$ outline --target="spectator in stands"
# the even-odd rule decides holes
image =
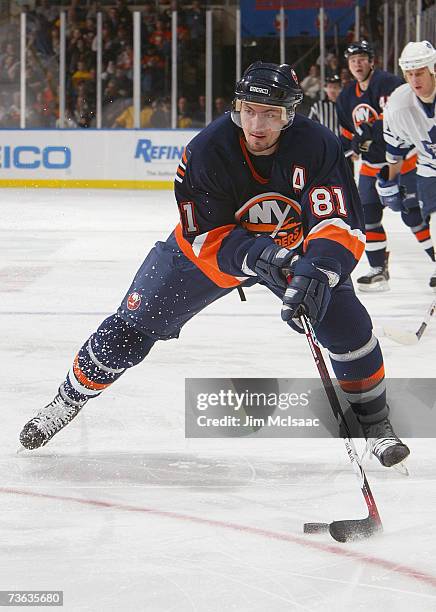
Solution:
[[[177,128],[187,128],[191,127],[193,122],[192,117],[189,111],[189,107],[187,97],[181,96],[178,100],[177,107],[178,105]]]
[[[77,128],[79,127],[74,117],[74,114],[72,110],[68,104],[65,110],[64,121],[64,128],[67,129]],[[55,127],[60,129],[61,125],[60,118],[57,118],[56,120]]]
[[[314,64],[309,68],[309,73],[301,82],[301,87],[306,95],[313,100],[317,99],[319,95],[321,88],[321,84],[319,76],[319,70],[318,65]]]
[[[205,127],[206,105],[206,98],[204,94],[198,95],[196,108],[193,114],[193,122],[192,127]]]
[[[185,16],[185,22],[190,34],[190,50],[192,56],[200,52],[204,45],[205,33],[205,11],[202,9],[198,0],[192,0],[190,9],[187,10]]]
[[[117,65],[113,79],[115,81],[120,97],[132,97],[133,84],[132,80],[127,76],[125,69]]]
[[[325,75],[326,79],[328,77],[333,77],[339,74],[339,62],[338,58],[332,53],[328,53],[326,58]]]
[[[77,63],[77,68],[74,72],[71,78],[72,84],[73,89],[77,89],[79,82],[90,80],[92,75],[88,68],[83,60],[79,60]]]
[[[158,19],[155,25],[155,29],[151,33],[149,39],[149,43],[155,47],[157,51],[165,56],[170,56],[170,48],[171,34],[170,30],[166,29],[164,22],[160,19]]]
[[[171,125],[170,100],[167,98],[159,98],[152,103],[153,111],[150,121],[150,127],[157,128],[169,128]]]
[[[110,78],[103,92],[103,105],[111,104],[120,97],[116,82],[114,78]]]
[[[116,128],[121,128],[130,129],[134,128],[134,106],[130,105],[117,117],[111,127]],[[151,104],[147,104],[142,107],[140,114],[140,128],[149,128],[152,115],[154,111]]]
[[[215,119],[222,115],[230,109],[229,105],[223,97],[216,97],[214,103],[213,119]]]
[[[74,120],[78,127],[85,128],[89,128],[94,114],[88,103],[86,99],[82,97],[78,97],[76,101],[73,116]]]

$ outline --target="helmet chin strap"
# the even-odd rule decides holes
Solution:
[[[359,86],[362,84],[368,82],[370,78],[371,77],[374,70],[374,66],[371,66],[365,78],[361,81],[359,81]]]

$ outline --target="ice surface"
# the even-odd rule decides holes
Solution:
[[[104,317],[116,309],[142,259],[156,240],[165,238],[177,220],[177,208],[168,192],[3,190],[0,204],[1,384],[2,404],[0,500],[0,589],[63,590],[65,611],[271,611],[436,610],[435,441],[410,439],[409,479],[370,461],[365,467],[385,525],[385,534],[367,541],[339,546],[327,535],[302,535],[303,522],[365,517],[366,510],[341,440],[231,439],[185,440],[184,435],[184,377],[316,377],[316,371],[304,338],[289,331],[280,320],[280,302],[260,287],[247,290],[248,303],[241,303],[235,292],[210,307],[184,328],[180,339],[158,344],[144,363],[129,372],[42,450],[16,455],[20,426],[54,396],[78,348]],[[378,334],[386,323],[416,330],[433,296],[427,284],[433,267],[397,215],[385,213],[391,252],[391,292],[360,297],[370,310]],[[380,335],[388,377],[435,377],[436,321],[432,322],[417,346],[401,346]]]

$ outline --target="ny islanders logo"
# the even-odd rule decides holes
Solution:
[[[279,193],[273,192],[258,194],[248,201],[236,212],[235,217],[236,221],[243,227],[254,234],[267,234],[272,236],[278,245],[289,248],[295,248],[299,246],[303,239],[303,234],[301,218],[301,207],[299,203],[292,199]]]
[[[353,121],[355,128],[358,128],[361,124],[365,123],[372,124],[379,118],[378,114],[375,109],[371,106],[365,103],[361,103],[356,106],[353,110],[352,115]]]

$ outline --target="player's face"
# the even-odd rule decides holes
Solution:
[[[354,78],[359,82],[365,81],[368,77],[370,73],[373,66],[373,62],[369,60],[368,55],[364,54],[356,54],[349,57],[348,62],[348,66],[351,73]]]
[[[272,153],[277,145],[281,130],[286,126],[287,120],[283,119],[283,109],[280,107],[245,102],[242,102],[240,114],[241,124],[249,151],[254,154],[267,154]]]
[[[405,76],[407,81],[416,95],[422,98],[429,98],[433,93],[435,86],[435,77],[432,75],[427,67],[405,71]]]

